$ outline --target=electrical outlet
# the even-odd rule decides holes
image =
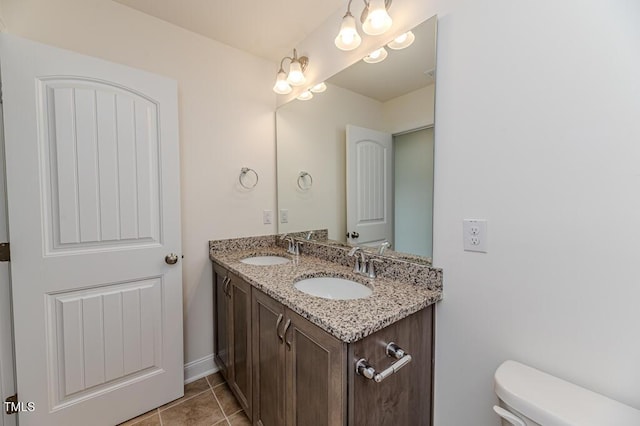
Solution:
[[[273,212],[270,210],[263,210],[263,224],[271,224],[272,222],[273,216]]]
[[[280,209],[280,223],[288,223],[288,209]]]
[[[463,246],[465,251],[487,252],[487,221],[483,219],[465,219],[463,222]]]

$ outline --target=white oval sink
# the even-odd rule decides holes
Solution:
[[[279,256],[269,255],[264,256],[253,256],[242,259],[239,261],[246,264],[262,266],[278,265],[288,263],[292,260],[285,257]]]
[[[372,289],[360,283],[346,279],[334,277],[315,277],[301,280],[294,284],[295,288],[307,294],[327,299],[342,300],[348,300],[366,298],[372,294]]]

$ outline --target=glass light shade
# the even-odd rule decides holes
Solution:
[[[300,62],[296,60],[291,62],[287,79],[288,83],[294,86],[299,86],[305,83],[306,78],[303,73]]]
[[[397,50],[403,49],[410,46],[415,40],[415,35],[410,31],[397,37],[391,42],[387,46],[392,49]]]
[[[363,59],[365,62],[370,63],[378,63],[383,61],[388,55],[388,53],[384,47],[382,47],[372,52],[364,58]]]
[[[369,35],[380,35],[387,31],[392,25],[392,19],[386,9],[384,0],[370,0],[368,10],[367,16],[362,26],[364,32]]]
[[[338,36],[334,40],[335,45],[340,49],[346,51],[352,50],[358,47],[361,43],[361,38],[357,31],[356,26],[355,18],[349,13],[344,16]]]
[[[307,90],[303,92],[297,97],[298,100],[302,100],[304,101],[309,100],[313,98],[313,94],[311,91]]]
[[[292,88],[286,79],[286,75],[282,69],[278,73],[276,82],[273,88],[274,92],[285,95],[290,93],[292,90]]]
[[[310,89],[311,92],[316,93],[321,93],[325,91],[326,91],[327,87],[325,83],[324,82],[320,82],[322,83],[317,84]]]

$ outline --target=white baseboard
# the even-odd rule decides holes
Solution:
[[[184,383],[187,384],[192,382],[201,378],[217,372],[219,369],[215,363],[213,353],[200,359],[189,362],[184,365]]]

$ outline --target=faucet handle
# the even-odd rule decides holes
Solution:
[[[376,258],[369,258],[368,263],[368,269],[367,273],[369,278],[376,278],[376,273],[374,265],[376,263],[383,263],[383,260]]]

